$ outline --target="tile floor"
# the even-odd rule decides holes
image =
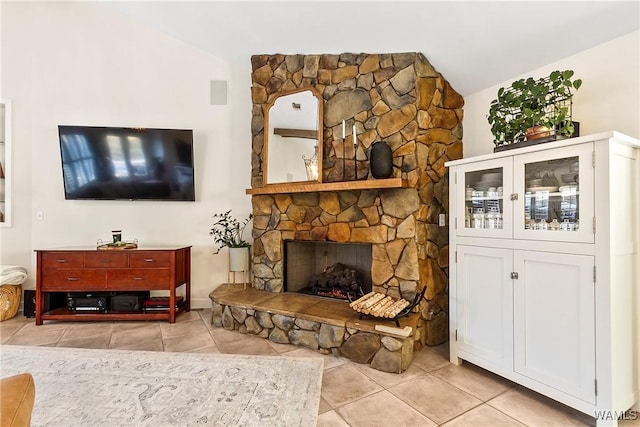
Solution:
[[[445,426],[449,427],[468,426],[595,426],[594,419],[470,364],[456,366],[448,363],[448,345],[424,349],[416,353],[411,367],[401,375],[381,372],[345,359],[322,355],[308,349],[273,343],[265,339],[212,327],[210,323],[211,310],[197,310],[181,314],[175,324],[159,321],[145,322],[48,322],[36,328],[33,319],[27,319],[20,314],[12,319],[0,323],[0,344],[30,345],[158,351],[277,355],[297,357],[323,357],[325,362],[318,422],[318,426]],[[640,421],[625,421],[620,424],[625,427],[640,426]]]

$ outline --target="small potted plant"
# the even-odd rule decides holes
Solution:
[[[209,233],[213,238],[216,248],[213,254],[218,254],[223,247],[229,248],[229,272],[244,272],[248,271],[249,251],[250,243],[244,239],[243,234],[247,225],[252,218],[251,213],[246,219],[238,220],[232,216],[231,209],[225,212],[212,215],[214,221],[213,225]]]
[[[527,140],[545,137],[552,139],[559,137],[571,137],[575,131],[574,123],[571,119],[571,113],[573,90],[579,89],[582,83],[581,79],[572,80],[574,73],[573,69],[564,71],[554,71],[547,77],[536,79],[530,78],[514,81],[509,88],[500,88],[496,99],[491,102],[487,119],[490,125],[497,151],[502,147]]]

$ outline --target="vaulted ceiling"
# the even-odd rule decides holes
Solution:
[[[148,1],[105,2],[101,4],[130,16],[172,36],[234,63],[249,66],[250,56],[256,54],[299,54],[358,52],[377,53],[406,52],[422,52],[462,95],[468,95],[529,71],[636,30],[640,27],[640,1],[410,1],[299,1],[198,1],[194,2]]]

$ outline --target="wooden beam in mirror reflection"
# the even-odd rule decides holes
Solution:
[[[293,137],[309,139],[317,139],[317,131],[313,130],[292,129],[284,128],[274,128],[273,133],[280,136],[285,137]]]

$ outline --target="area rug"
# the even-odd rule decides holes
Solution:
[[[4,377],[23,372],[32,372],[36,386],[36,397],[31,426],[202,426],[315,426],[317,419],[323,364],[322,358],[308,358],[110,350],[73,349],[68,348],[2,345],[0,349],[0,374]]]

